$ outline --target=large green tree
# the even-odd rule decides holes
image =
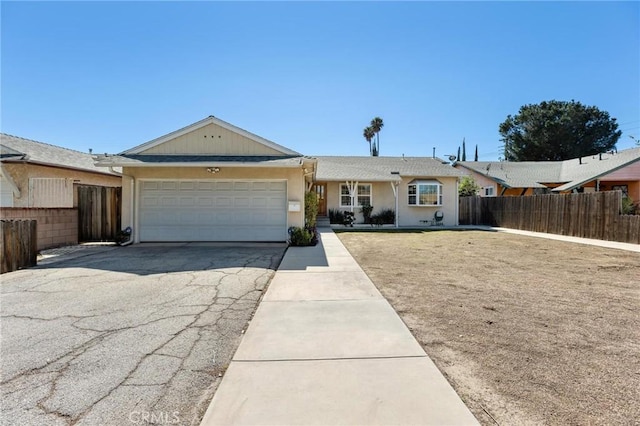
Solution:
[[[617,130],[618,126],[616,119],[609,116],[608,112],[599,110],[596,106],[586,106],[573,100],[569,102],[552,100],[535,104],[523,105],[516,116],[510,116],[498,127],[504,143],[504,156],[506,161],[530,161],[563,160],[600,153],[614,148],[622,132]]]

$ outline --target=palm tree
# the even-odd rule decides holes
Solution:
[[[372,149],[371,142],[375,135],[375,133],[372,127],[366,127],[363,132],[363,135],[365,139],[369,142],[370,151],[370,155],[372,155]]]
[[[376,137],[376,149],[373,151],[375,155],[373,156],[378,156],[379,154],[379,133],[383,127],[384,125],[383,120],[379,117],[375,117],[371,122],[370,126],[375,133]]]

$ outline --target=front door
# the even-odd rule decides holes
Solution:
[[[315,183],[314,186],[314,190],[318,198],[318,216],[327,216],[327,201],[326,199],[327,187],[326,183]]]

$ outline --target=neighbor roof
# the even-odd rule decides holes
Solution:
[[[365,182],[370,181],[399,181],[401,176],[418,177],[456,177],[465,175],[438,158],[424,157],[384,157],[362,156],[317,156],[316,181],[342,181],[353,180]]]
[[[232,132],[239,134],[249,139],[280,152],[284,155],[297,156],[301,156],[302,154],[259,136],[222,120],[212,115],[204,119],[182,128],[127,150],[122,153],[123,155],[132,154],[139,154],[144,151],[168,141],[206,126],[210,124],[214,124]]]
[[[21,162],[88,171],[102,174],[117,175],[117,173],[113,173],[95,166],[93,158],[91,154],[81,152],[49,144],[1,133],[0,136],[0,154],[2,162]]]
[[[457,162],[456,164],[485,176],[508,188],[543,188],[550,183],[560,183],[564,184],[552,190],[557,192],[569,191],[591,181],[620,169],[640,160],[640,147],[616,152],[609,152],[598,155],[589,156],[562,161],[518,162]]]

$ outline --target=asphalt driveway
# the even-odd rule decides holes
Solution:
[[[184,244],[180,245],[142,245],[99,250],[88,255],[35,268],[2,275],[0,283],[1,295],[1,424],[11,425],[98,424],[103,425],[152,424],[175,424],[188,425],[199,420],[235,350],[260,297],[286,250],[284,245],[226,246],[206,244]]]

